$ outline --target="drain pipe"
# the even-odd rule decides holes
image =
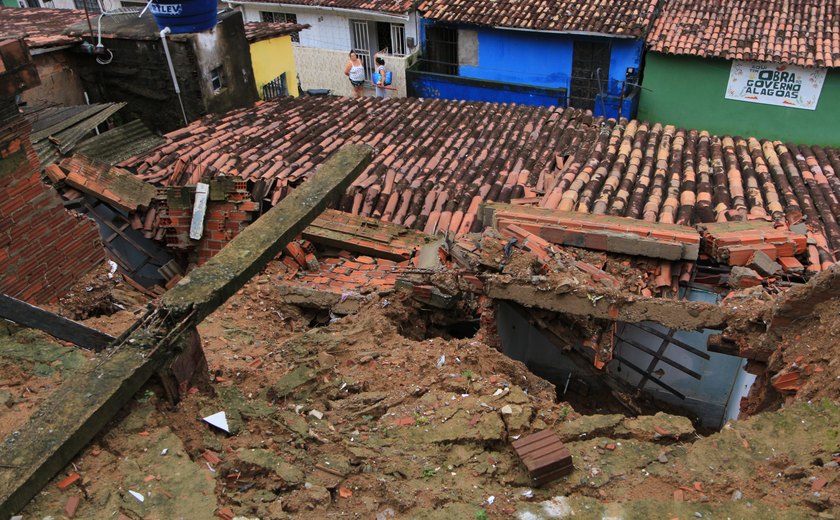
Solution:
[[[175,91],[178,98],[185,126],[190,125],[186,115],[179,86],[167,42],[166,35],[172,31],[169,27],[166,27],[160,31],[160,35],[172,80]]]

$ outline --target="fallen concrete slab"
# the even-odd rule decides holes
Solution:
[[[727,314],[720,306],[702,302],[693,302],[660,298],[650,298],[638,297],[617,292],[600,292],[591,287],[552,286],[551,280],[537,285],[502,276],[488,278],[485,282],[485,293],[491,298],[511,301],[527,307],[601,319],[633,323],[652,321],[679,330],[724,329],[727,323]]]
[[[234,239],[207,264],[195,270],[162,298],[161,306],[133,325],[98,362],[60,387],[16,434],[6,439],[0,447],[0,520],[6,520],[25,505],[74,457],[165,362],[187,346],[181,336],[196,334],[194,326],[222,304],[273,258],[324,209],[338,198],[371,161],[373,150],[370,146],[349,145],[338,152],[323,164],[318,173]]]

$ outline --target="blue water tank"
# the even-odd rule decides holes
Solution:
[[[217,0],[154,0],[149,7],[157,24],[162,29],[168,26],[173,34],[201,32],[213,28],[217,23]]]

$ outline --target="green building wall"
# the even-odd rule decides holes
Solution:
[[[693,128],[721,135],[751,136],[800,144],[840,146],[840,70],[829,68],[816,110],[805,110],[724,99],[732,61],[685,56],[674,56],[648,51],[644,67],[643,86],[637,118],[641,120],[660,122],[687,128]]]

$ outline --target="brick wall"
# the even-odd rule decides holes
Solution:
[[[252,200],[245,181],[235,177],[224,177],[211,181],[210,194],[205,211],[204,228],[201,240],[194,240],[189,237],[195,194],[195,187],[175,187],[166,189],[165,202],[159,199],[156,209],[157,223],[151,227],[165,228],[165,241],[168,248],[187,252],[189,262],[201,265],[218,252],[250,223],[258,217],[258,204]]]
[[[31,125],[19,114],[13,98],[0,98],[0,267],[0,292],[33,303],[55,302],[81,277],[106,259],[95,223],[85,217],[79,217],[65,210],[57,193],[41,183],[40,164],[29,140]]]

